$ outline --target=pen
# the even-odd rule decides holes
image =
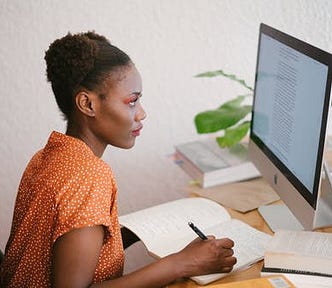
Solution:
[[[188,222],[189,227],[203,240],[207,240],[208,239],[206,235],[195,226],[192,222]]]

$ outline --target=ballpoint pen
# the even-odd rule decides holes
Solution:
[[[208,239],[206,235],[195,226],[192,222],[188,222],[189,227],[203,240],[207,240]]]

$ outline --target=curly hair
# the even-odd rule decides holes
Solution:
[[[91,91],[99,91],[111,72],[123,66],[129,66],[132,62],[128,55],[118,48],[114,46],[103,36],[99,35],[94,32],[73,34],[69,33],[62,38],[58,39],[53,42],[45,53],[45,59],[47,67],[46,72],[48,81],[50,82],[59,108],[67,120],[68,120],[73,109],[73,97],[81,88],[85,88]]]

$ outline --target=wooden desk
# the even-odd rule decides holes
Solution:
[[[272,235],[273,233],[268,226],[262,217],[259,213],[257,209],[246,213],[241,213],[231,209],[228,209],[229,213],[230,213],[231,217],[238,219],[261,231],[268,233]],[[263,259],[248,269],[231,273],[230,275],[210,284],[219,284],[249,279],[256,278],[260,277],[260,272],[263,265]],[[209,285],[202,286],[189,279],[183,279],[185,280],[180,280],[166,287],[171,288],[183,288],[204,287],[208,287]],[[332,233],[332,227],[328,228],[320,229],[319,231],[329,232]]]

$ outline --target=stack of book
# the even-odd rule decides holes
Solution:
[[[230,148],[220,148],[215,139],[210,138],[202,140],[199,140],[181,144],[175,146],[175,162],[195,181],[203,188],[250,179],[261,176],[259,172],[253,164],[248,159],[247,153],[248,149],[247,144],[239,143]]]
[[[283,274],[294,283],[298,287],[306,287],[312,283],[314,287],[332,287],[332,233],[304,231],[299,231],[277,230],[266,246],[264,254],[264,265],[261,272],[261,275]]]

